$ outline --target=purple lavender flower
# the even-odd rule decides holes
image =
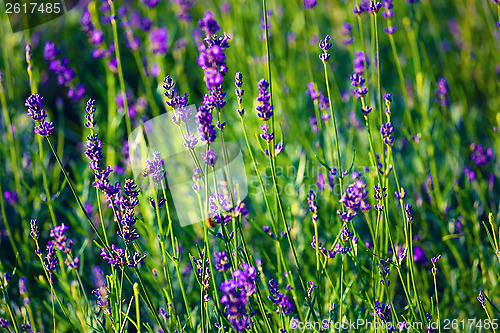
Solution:
[[[274,138],[274,132],[269,133],[268,130],[269,130],[269,126],[268,124],[264,124],[260,126],[260,127],[263,132],[260,136],[264,140],[268,143],[270,143]]]
[[[283,145],[282,141],[281,141],[276,144],[274,144],[274,154],[273,152],[272,157],[276,157],[278,154],[282,152],[284,148]],[[266,147],[264,150],[265,155],[270,155],[269,151]]]
[[[39,123],[44,121],[47,116],[46,111],[42,109],[43,105],[43,97],[37,94],[32,94],[27,98],[25,102],[25,106],[29,108],[27,114],[35,121]]]
[[[75,88],[71,89],[70,88],[74,87],[72,82],[75,76],[74,70],[68,66],[69,62],[66,56],[60,59],[56,59],[59,52],[54,43],[47,41],[44,48],[44,56],[47,61],[50,61],[49,70],[55,73],[57,78],[57,84],[63,86],[67,86],[69,90],[68,93],[68,97],[72,98],[77,101],[81,99],[85,93],[85,89],[81,84],[75,91]]]
[[[342,30],[342,34],[344,37],[343,44],[345,45],[349,45],[353,44],[354,40],[352,36],[352,25],[348,23],[344,23],[343,26]]]
[[[431,258],[431,262],[433,266],[433,269],[432,267],[431,271],[434,276],[437,274],[438,270],[437,266],[436,268],[436,263],[438,262],[441,257],[441,255],[439,255],[436,257]]]
[[[69,229],[68,228],[63,222],[60,226],[54,226],[54,228],[50,231],[50,235],[54,240],[55,246],[56,246],[58,250],[63,251],[61,252],[66,253],[70,252],[72,244],[73,244],[73,240],[67,238],[66,234],[65,236],[65,231]]]
[[[391,305],[389,304],[385,305],[385,303],[383,303],[375,302],[375,314],[385,323],[391,322]]]
[[[417,245],[413,247],[413,261],[417,263],[419,262],[424,264],[428,262],[427,258],[424,251],[420,246]]]
[[[231,264],[229,260],[229,258],[225,250],[221,252],[217,252],[214,254],[215,260],[215,268],[220,272],[224,272],[230,269],[231,268]]]
[[[207,90],[211,90],[216,87],[222,84],[225,75],[227,71],[225,49],[229,47],[229,43],[230,38],[224,33],[224,37],[215,35],[208,36],[204,39],[204,43],[200,44],[198,47],[199,54],[197,60],[198,65],[204,70],[204,80],[207,86]]]
[[[355,57],[353,61],[354,67],[354,73],[362,76],[367,68],[370,64],[370,62],[368,56],[362,51],[360,51],[355,54]]]
[[[271,301],[273,303],[277,305],[276,313],[283,313],[286,317],[292,313],[293,306],[291,302],[287,298],[286,294],[280,293],[279,288],[279,284],[273,279],[271,279],[268,284],[270,290],[270,294],[268,297]]]
[[[152,157],[151,159],[146,161],[146,168],[145,173],[150,176],[151,176],[155,183],[160,183],[164,180],[167,173],[163,168],[164,161],[160,158],[160,153],[158,152],[154,152]]]
[[[9,320],[1,318],[0,319],[0,328],[2,328],[7,329],[9,324]]]
[[[244,109],[241,106],[242,102],[242,98],[244,94],[244,90],[242,89],[243,81],[243,76],[241,72],[237,72],[235,76],[235,85],[236,87],[235,92],[237,99],[237,100],[239,107],[237,111],[239,116],[243,118],[244,113]]]
[[[72,268],[76,268],[79,263],[79,257],[73,257],[71,254],[71,248],[74,241],[70,239],[65,235],[65,231],[69,229],[63,222],[60,226],[56,226],[50,231],[50,235],[53,239],[53,243],[57,249],[66,254],[67,256],[65,263],[68,267]]]
[[[28,282],[27,278],[23,277],[21,277],[18,282],[19,293],[23,298],[23,304],[26,305],[30,304],[30,299],[28,296],[28,288],[27,286]]]
[[[52,43],[49,41],[47,41],[44,47],[44,56],[45,60],[55,60],[57,56],[59,53],[59,51],[54,43]]]
[[[372,14],[374,14],[378,13],[378,12],[382,6],[381,2],[372,0],[370,3],[369,10]]]
[[[303,6],[306,8],[310,9],[315,7],[317,3],[317,0],[304,0]]]
[[[217,22],[213,17],[213,13],[209,11],[206,11],[203,17],[198,23],[198,27],[199,27],[205,31],[206,35],[209,36],[214,35],[220,28],[219,24]]]
[[[164,94],[167,99],[166,104],[175,110],[180,109],[185,109],[188,104],[188,95],[187,93],[183,96],[176,92],[175,87],[175,83],[171,77],[167,75],[163,81],[163,87],[165,91]],[[173,121],[177,123],[177,119]]]
[[[388,26],[383,29],[385,33],[389,34],[390,35],[394,34],[397,30],[397,26]]]
[[[317,223],[318,219],[318,213],[319,207],[317,204],[316,200],[316,196],[313,190],[309,190],[309,192],[307,196],[308,206],[310,211],[313,213],[312,218],[313,222],[316,223]]]
[[[242,263],[241,267],[232,272],[232,279],[222,282],[219,287],[224,294],[219,301],[225,306],[224,313],[235,330],[239,332],[243,332],[247,329],[251,329],[253,325],[253,321],[250,319],[251,315],[246,308],[249,303],[250,298],[256,291],[256,287],[255,283],[257,278],[257,269],[246,263]]]
[[[339,201],[347,209],[343,212],[338,210],[337,212],[343,221],[351,221],[357,214],[357,210],[361,208],[367,208],[367,204],[365,201],[368,193],[366,190],[366,182],[362,179],[356,179],[356,181],[350,184],[347,188],[341,199]]]
[[[126,198],[124,198],[122,203],[125,208],[123,215],[118,218],[121,225],[121,231],[116,232],[127,244],[135,240],[140,237],[134,227],[137,220],[135,216],[134,209],[138,204],[139,202],[137,198],[139,194],[140,190],[137,185],[133,179],[126,179],[125,184],[123,188]]]
[[[468,178],[470,182],[471,182],[475,181],[476,177],[476,172],[469,166],[465,166],[463,170],[463,172],[464,176]]]
[[[53,122],[46,122],[45,120],[47,116],[46,111],[42,109],[43,105],[43,97],[37,94],[33,94],[26,99],[25,104],[28,108],[28,112],[27,113],[32,119],[38,123],[38,125],[34,127],[34,133],[35,133],[47,138],[53,133],[54,129]]]
[[[330,43],[330,36],[328,35],[326,35],[325,39],[320,41],[319,44],[320,49],[324,52],[318,57],[324,62],[328,61],[330,57],[330,55],[328,52],[328,50],[332,47],[332,43]]]
[[[265,121],[270,120],[273,115],[273,108],[270,103],[271,95],[269,91],[269,83],[265,79],[261,79],[258,84],[259,95],[256,101],[260,104],[256,108],[258,117]]]
[[[163,55],[167,54],[168,38],[169,38],[167,28],[155,28],[150,31],[149,35],[150,45],[151,50],[154,55],[158,54]]]
[[[435,90],[436,98],[436,102],[443,107],[447,106],[449,103],[449,98],[448,96],[449,92],[449,88],[447,82],[445,78],[439,78],[438,82],[437,83],[437,89]]]
[[[493,150],[490,148],[486,149],[480,144],[471,143],[470,148],[472,152],[470,156],[470,159],[475,162],[476,166],[481,166],[486,164],[491,161],[493,153]]]
[[[97,301],[98,306],[102,308],[105,314],[111,315],[110,305],[109,292],[106,286],[106,281],[102,270],[100,266],[96,266],[92,268],[92,279],[96,288],[96,289],[91,292],[98,298]]]
[[[354,74],[350,76],[351,82],[351,84],[353,88],[351,91],[353,95],[353,96],[357,98],[362,97],[368,93],[367,87],[365,85],[365,79],[360,75],[362,74],[355,73]],[[365,106],[362,110],[363,114],[367,115],[371,110],[371,108],[367,106]]]
[[[310,126],[313,133],[315,133],[319,132],[319,128],[317,124],[318,124],[317,118],[313,116],[312,116],[310,117],[309,118]]]
[[[479,294],[477,298],[483,308],[486,307],[486,303],[485,298],[483,291],[479,291]]]
[[[202,152],[200,153],[202,158],[204,159],[205,164],[209,165],[213,167],[215,166],[216,162],[217,162],[218,156],[213,150],[209,150],[206,152]]]
[[[411,223],[413,222],[413,218],[414,212],[412,206],[408,204],[404,204],[404,206],[405,214],[410,224]]]
[[[392,146],[393,142],[394,142],[394,138],[392,135],[394,129],[391,122],[389,122],[387,123],[382,125],[380,132],[383,137],[383,142],[388,146]]]
[[[100,161],[103,157],[102,152],[103,143],[97,138],[97,134],[87,135],[87,144],[84,146],[88,148],[86,149],[85,154],[89,159],[89,166],[95,173],[99,172],[100,168]]]
[[[321,91],[319,94],[319,101],[318,105],[320,110],[324,112],[328,110],[329,106],[329,100]],[[324,122],[330,118],[330,115],[326,114],[322,114],[321,117]]]
[[[54,129],[54,127],[53,122],[42,122],[44,123],[40,123],[37,127],[34,128],[34,133],[36,133],[42,136],[47,138],[48,137],[53,133]]]
[[[205,143],[209,144],[215,141],[216,137],[216,132],[213,125],[212,120],[212,114],[210,108],[203,104],[198,108],[198,112],[196,114],[196,121],[199,126],[198,131],[200,135],[200,140]]]
[[[194,1],[188,0],[174,0],[174,2],[178,4],[179,8],[176,14],[179,19],[187,23],[191,22],[192,16],[190,12],[190,11],[193,5],[194,5]]]
[[[158,208],[162,207],[162,206],[166,201],[167,200],[163,197],[161,198],[159,198],[158,203]],[[156,209],[156,203],[154,198],[150,197],[149,200],[151,205],[153,209]]]
[[[375,205],[375,209],[379,212],[380,212],[384,209],[383,200],[387,195],[386,190],[386,187],[381,187],[381,185],[379,183],[378,185],[374,185],[375,193],[373,196],[377,201],[377,205]]]
[[[13,191],[5,191],[3,194],[4,198],[9,205],[13,206],[17,204],[18,202],[18,197],[17,192]]]
[[[379,273],[381,276],[381,284],[388,287],[390,284],[390,280],[386,277],[388,277],[390,271],[390,267],[389,264],[391,261],[391,259],[388,259],[385,261],[381,259],[379,264],[378,267],[380,269]]]
[[[307,298],[311,298],[312,293],[313,289],[317,287],[312,281],[310,281],[308,282],[309,286],[307,289]]]
[[[56,250],[52,241],[49,241],[46,246],[46,250],[45,265],[44,263],[45,268],[51,275],[51,282],[52,280],[52,276],[51,272],[54,271],[59,263],[59,260],[56,255]]]
[[[117,248],[113,243],[109,249],[110,253],[106,252],[106,249],[104,248],[101,249],[101,255],[110,265],[115,266],[121,266],[122,268],[126,266],[134,268],[147,257],[146,254],[142,254],[139,252],[135,252],[131,257],[127,252],[120,248]]]
[[[314,101],[318,99],[319,95],[317,90],[316,90],[313,82],[309,82],[311,83],[307,83],[307,87],[306,94],[311,97],[312,100]]]
[[[31,231],[30,232],[30,236],[36,241],[39,237],[39,233],[40,235],[38,228],[38,220],[36,219],[32,219],[30,222],[30,227]]]
[[[158,5],[159,4],[161,0],[141,0],[144,5],[149,9],[151,9]]]

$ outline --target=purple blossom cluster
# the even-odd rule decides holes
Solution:
[[[124,206],[124,213],[118,217],[121,228],[117,233],[124,241],[127,244],[139,238],[139,234],[137,232],[134,228],[137,219],[136,219],[134,211],[139,202],[137,198],[139,194],[140,189],[135,183],[133,179],[126,179],[125,184],[123,188],[125,196],[121,202],[122,206]]]
[[[391,21],[394,16],[394,11],[392,10],[393,6],[393,0],[383,0],[382,2],[382,6],[384,9],[382,15],[387,21],[387,25],[384,29],[384,33],[385,32],[390,35],[394,34],[397,30],[397,26],[391,25]]]
[[[102,151],[103,143],[98,138],[97,134],[92,133],[96,123],[95,118],[96,107],[95,106],[95,100],[89,99],[86,109],[87,112],[85,126],[91,130],[91,134],[87,135],[87,141],[85,154],[89,159],[89,168],[93,171],[95,178],[93,186],[106,194],[106,198],[112,205],[112,198],[120,192],[120,187],[118,183],[112,184],[109,180],[109,174],[113,171],[111,166],[101,170],[100,162],[103,158]]]
[[[390,264],[392,260],[389,258],[386,260],[380,259],[380,262],[378,266],[379,270],[379,273],[381,277],[381,284],[387,287],[390,285],[390,281],[388,278],[388,276],[390,272]]]
[[[82,27],[82,29],[86,34],[88,38],[89,42],[93,48],[93,54],[92,54],[94,58],[109,58],[113,55],[114,51],[114,42],[108,48],[104,42],[104,38],[102,30],[96,28],[92,21],[91,12],[86,8],[85,8],[80,19],[80,23]]]
[[[222,252],[217,252],[214,254],[215,262],[215,269],[219,271],[220,272],[224,272],[228,271],[231,267],[231,263],[228,256],[226,251],[220,251]]]
[[[332,43],[330,43],[330,36],[328,35],[326,35],[324,39],[319,41],[319,46],[323,53],[319,55],[319,58],[324,62],[328,61],[330,57],[330,55],[328,52],[331,47],[332,47]]]
[[[164,163],[163,159],[161,159],[160,154],[159,152],[153,152],[151,159],[147,160],[146,163],[146,167],[143,174],[149,176],[151,176],[153,181],[157,184],[159,184],[163,182],[165,178],[167,173],[164,169],[163,165]]]
[[[311,9],[315,7],[317,3],[317,0],[304,0],[303,6],[306,8]]]
[[[43,97],[37,94],[32,94],[27,98],[25,102],[25,106],[28,107],[27,115],[31,117],[38,125],[34,127],[34,133],[39,134],[40,136],[48,138],[54,132],[54,128],[53,122],[46,122],[47,114],[43,108]]]
[[[68,66],[69,61],[66,57],[58,58],[60,52],[57,48],[55,44],[47,41],[44,48],[44,56],[45,60],[49,61],[49,70],[56,74],[57,80],[58,85],[68,87],[67,97],[74,99],[72,100],[78,101],[82,99],[85,93],[85,89],[83,85],[79,84],[75,86],[73,81],[75,77],[75,73],[73,69]]]
[[[317,102],[320,110],[324,112],[329,108],[329,100],[322,92],[318,92],[315,87],[313,82],[311,82],[307,84],[306,94],[310,96],[313,101],[313,102]],[[321,117],[323,121],[329,120],[330,116],[331,115],[326,114],[322,114]]]
[[[197,61],[198,65],[204,70],[204,80],[209,91],[222,84],[225,75],[227,71],[226,62],[226,57],[224,51],[229,47],[229,43],[230,38],[225,34],[222,36],[218,36],[215,34],[220,28],[217,22],[213,19],[213,15],[211,12],[207,11],[202,19],[198,22],[198,26],[204,30],[206,35],[204,42],[199,45],[198,48],[199,53]]]
[[[242,263],[240,268],[237,269],[232,272],[232,278],[225,281],[220,284],[219,288],[224,293],[220,300],[225,308],[224,313],[228,320],[232,325],[234,330],[238,332],[243,332],[248,329],[252,329],[253,325],[252,317],[253,313],[250,307],[250,298],[256,291],[256,287],[257,271],[255,267],[251,266],[247,263]]]
[[[243,83],[243,76],[241,72],[237,72],[235,76],[235,87],[236,85],[235,93],[239,107],[237,111],[238,115],[242,118],[244,114],[244,110],[241,105],[242,103],[242,98],[244,94],[244,90],[242,89]]]
[[[196,121],[198,125],[198,131],[200,136],[200,140],[205,143],[209,144],[215,141],[216,137],[216,133],[215,128],[213,124],[212,112],[210,108],[204,104],[203,104],[198,108],[198,112],[196,114]]]
[[[155,28],[151,29],[149,33],[150,49],[154,56],[155,54],[164,55],[167,53],[168,41],[169,36],[168,33],[167,28],[162,27],[164,28]]]
[[[191,8],[192,8],[194,4],[194,0],[174,0],[174,4],[175,2],[178,6],[178,9],[176,13],[177,17],[182,21],[188,23],[192,20]]]
[[[385,305],[385,303],[381,303],[377,301],[376,303],[375,301],[375,315],[378,316],[383,323],[391,323],[391,305],[389,304]],[[392,330],[392,331],[396,330],[391,326],[393,325],[388,325]]]
[[[386,189],[387,191],[386,187],[381,187],[379,183],[378,185],[374,185],[375,193],[373,196],[377,201],[377,205],[376,203],[375,208],[378,212],[381,212],[382,211],[384,207],[383,202],[384,198],[387,196]]]
[[[167,99],[166,104],[171,108],[177,112],[179,110],[181,111],[187,107],[188,103],[188,95],[187,93],[183,96],[178,93],[175,88],[175,82],[171,77],[167,75],[163,81],[164,95]],[[180,125],[180,121],[187,122],[189,117],[185,116],[174,116],[173,122]]]
[[[448,93],[449,95],[449,87],[447,82],[445,78],[439,78],[437,83],[437,87],[435,91],[436,98],[436,102],[443,107],[446,107],[449,103],[449,98]]]
[[[354,39],[352,36],[352,26],[351,24],[346,22],[347,23],[343,23],[342,28],[342,32],[341,32],[344,37],[343,44],[346,45],[350,45],[354,43]]]
[[[487,164],[492,160],[493,154],[493,150],[490,148],[486,148],[480,144],[472,143],[470,146],[471,155],[470,153],[470,161],[472,165],[466,165],[463,169],[463,174],[467,177],[470,182],[476,181],[477,176],[476,172],[481,172],[483,166]]]
[[[394,138],[392,135],[394,129],[391,122],[389,122],[387,123],[382,125],[381,128],[380,132],[383,138],[383,142],[388,146],[392,146],[392,145],[394,142]]]
[[[270,120],[273,115],[273,107],[270,102],[271,97],[271,93],[269,91],[269,84],[267,80],[261,79],[258,83],[258,88],[259,94],[257,98],[258,105],[256,108],[258,117],[265,121]]]
[[[275,304],[277,308],[275,313],[281,313],[286,316],[288,316],[292,313],[293,307],[292,303],[289,300],[286,294],[279,292],[279,286],[278,282],[273,279],[271,279],[268,284],[269,290],[270,290],[270,294],[268,297],[271,302]],[[292,289],[288,285],[287,288]]]
[[[119,266],[123,269],[125,266],[135,268],[147,257],[146,254],[141,254],[140,252],[136,252],[132,255],[128,249],[126,250],[119,248],[114,244],[111,244],[110,248],[107,249],[103,247],[100,254],[104,260],[105,260],[111,265],[115,267]]]
[[[484,148],[484,146],[480,144],[476,144],[474,143],[470,145],[470,148],[472,152],[470,156],[471,161],[472,161],[478,166],[482,166],[490,162],[492,158],[493,154],[493,150],[490,148]]]
[[[49,241],[46,246],[46,254],[44,260],[44,266],[49,275],[49,279],[51,284],[53,283],[53,274],[52,272],[56,269],[58,264],[59,264],[59,260],[56,254],[56,249],[53,242]]]
[[[368,90],[365,84],[365,80],[362,75],[354,73],[350,76],[351,82],[352,87],[351,90],[352,95],[356,98],[359,98],[365,96],[368,92]],[[363,106],[361,110],[364,116],[366,116],[371,112],[371,108],[367,106]]]
[[[65,264],[71,268],[77,268],[79,261],[79,256],[73,257],[71,254],[71,248],[74,240],[68,238],[65,233],[68,228],[63,222],[60,226],[55,226],[50,232],[50,236],[52,237],[54,246],[60,251],[66,254]]]
[[[360,15],[366,12],[369,12],[370,10],[370,4],[369,0],[361,0],[360,2],[359,0],[359,5],[354,7],[353,9],[353,13],[357,15]]]
[[[111,315],[110,300],[109,295],[109,291],[106,286],[106,283],[103,272],[100,266],[96,266],[92,268],[92,279],[96,288],[92,292],[97,298],[97,304],[103,311],[107,316]]]
[[[346,222],[350,221],[357,215],[357,211],[360,209],[364,212],[369,210],[371,208],[369,203],[366,200],[367,195],[366,184],[364,180],[358,177],[357,173],[355,176],[354,182],[349,185],[339,201],[343,205],[345,209],[344,211],[338,210],[337,213],[345,223]]]
[[[307,196],[308,205],[309,209],[312,213],[312,219],[314,223],[317,223],[318,219],[318,213],[319,207],[317,204],[316,200],[316,196],[313,190],[310,190]]]

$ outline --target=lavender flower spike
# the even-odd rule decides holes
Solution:
[[[27,114],[39,125],[34,127],[34,132],[42,136],[47,138],[53,133],[54,129],[53,122],[44,122],[47,116],[46,111],[42,109],[43,105],[43,97],[37,94],[33,94],[26,99],[25,104],[28,108]]]
[[[261,79],[258,84],[259,95],[257,100],[259,104],[256,108],[258,117],[265,121],[269,120],[273,115],[273,108],[270,103],[271,95],[269,91],[269,83],[265,79]]]

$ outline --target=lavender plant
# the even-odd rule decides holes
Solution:
[[[499,279],[500,264],[499,201],[500,101],[498,95],[500,1],[457,2],[351,0],[335,3],[312,0],[241,2],[131,0],[124,2],[109,0],[81,3],[62,17],[21,33],[11,33],[7,16],[0,10],[0,166],[0,332],[325,332],[362,331],[387,332],[498,331],[500,314]],[[198,223],[186,224],[182,217],[188,213]],[[177,194],[190,200],[182,209]]]

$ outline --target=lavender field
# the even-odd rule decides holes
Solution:
[[[38,3],[5,1],[0,7],[0,332],[276,332],[500,332],[500,0],[297,0],[289,1],[267,0],[83,0],[73,4],[45,0]]]

